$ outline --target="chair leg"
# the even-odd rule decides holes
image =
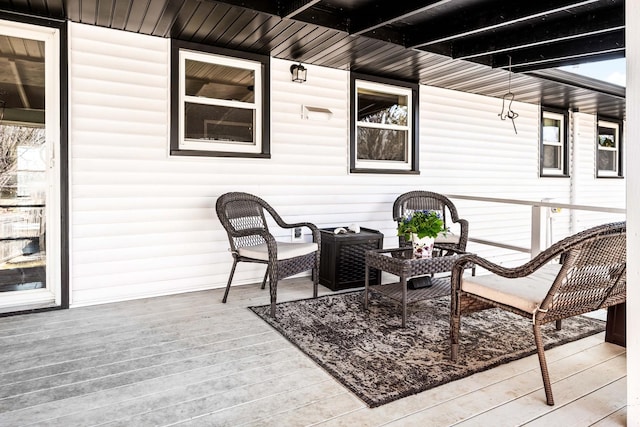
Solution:
[[[278,281],[273,273],[273,269],[269,268],[270,272],[269,276],[270,298],[270,314],[272,318],[276,318],[276,310],[277,288]]]
[[[226,303],[228,295],[232,281],[233,275],[234,275],[238,260],[234,258],[234,262],[233,263],[228,281],[224,295],[222,301],[222,303]]]
[[[261,287],[261,289],[265,289],[265,287],[269,271],[268,265],[264,275]]]
[[[313,296],[315,299],[318,295],[319,272],[320,266],[321,257],[320,256],[320,252],[316,252],[315,259],[315,266],[312,270],[313,290]]]
[[[562,326],[562,319],[558,319],[557,321],[556,319],[556,330],[561,330]]]
[[[450,330],[451,335],[451,353],[450,357],[453,362],[457,361],[459,349],[459,335],[460,319],[451,317],[451,332]]]
[[[547,403],[549,406],[553,406],[554,402],[551,387],[551,383],[547,366],[541,332],[539,324],[534,324],[533,327],[534,337],[535,341],[540,365],[543,382]]]
[[[318,294],[318,286],[319,278],[318,269],[317,267],[312,270],[313,290],[313,298],[317,298]]]
[[[460,320],[460,314],[457,299],[454,301],[453,296],[451,301],[452,307],[451,306],[450,324],[450,334],[451,352],[450,357],[453,362],[457,361],[459,349]]]

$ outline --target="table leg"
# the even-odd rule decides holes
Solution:
[[[625,347],[626,347],[626,302],[608,308],[605,338],[605,341]]]
[[[406,327],[406,321],[407,299],[407,280],[405,276],[401,276],[400,281],[402,289],[402,328]]]
[[[369,287],[369,268],[367,264],[365,262],[365,282],[364,303],[364,309],[368,309],[368,305]]]

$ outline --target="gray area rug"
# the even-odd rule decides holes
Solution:
[[[407,308],[407,328],[400,328],[401,316],[400,307],[388,299],[373,295],[368,312],[363,309],[363,290],[277,304],[277,315],[275,320],[269,316],[269,305],[249,308],[305,353],[370,407],[376,407],[393,401],[535,353],[531,321],[506,311],[494,309],[473,314],[462,318],[460,353],[458,361],[454,364],[449,358],[449,297],[445,296],[414,303]],[[606,322],[581,316],[563,320],[562,330],[556,331],[554,322],[543,326],[546,349],[604,331]]]

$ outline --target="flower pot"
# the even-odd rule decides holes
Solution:
[[[419,238],[416,234],[412,234],[411,239],[413,250],[414,256],[421,258],[431,258],[433,249],[434,248],[435,238],[429,237]]]

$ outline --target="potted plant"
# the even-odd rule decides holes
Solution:
[[[406,241],[411,241],[415,255],[421,257],[431,257],[435,239],[439,235],[446,235],[448,230],[446,229],[440,212],[433,210],[419,210],[406,213],[399,223],[397,232],[398,236],[404,236]]]

